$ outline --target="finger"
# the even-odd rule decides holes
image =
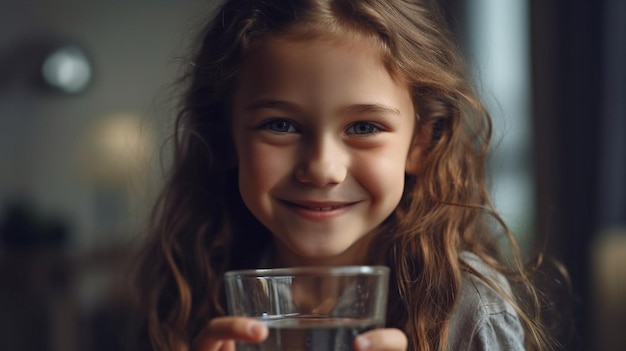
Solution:
[[[257,343],[263,340],[267,337],[268,331],[267,327],[262,323],[249,318],[241,317],[219,317],[210,321],[208,326],[204,329],[194,342],[194,351],[215,351],[223,349],[228,349],[228,345],[223,345],[225,341],[232,340],[239,340],[253,343]]]
[[[263,340],[267,336],[268,330],[266,326],[261,322],[249,318],[241,317],[221,317],[211,320],[207,329],[211,335],[222,340],[229,339],[233,339],[251,342],[258,342]]]
[[[234,340],[226,340],[228,341],[224,341],[222,347],[218,350],[221,351],[235,351],[236,349]]]
[[[354,346],[357,351],[403,351],[407,349],[408,343],[406,335],[399,329],[388,328],[386,329],[376,329],[359,335],[355,340],[355,344]]]

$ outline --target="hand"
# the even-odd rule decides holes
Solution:
[[[375,329],[359,335],[355,340],[355,344],[354,346],[356,351],[405,351],[408,345],[408,341],[406,335],[398,329],[388,328],[383,329]]]
[[[192,346],[192,350],[197,351],[235,351],[235,341],[243,341],[253,343],[258,343],[267,338],[269,332],[267,326],[262,323],[249,318],[241,317],[218,317],[210,321],[208,325],[193,342]]]

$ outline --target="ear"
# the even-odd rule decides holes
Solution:
[[[418,127],[412,141],[407,157],[405,169],[405,173],[411,175],[415,175],[419,173],[423,170],[424,160],[427,154],[429,146],[431,142],[433,128],[431,123]]]

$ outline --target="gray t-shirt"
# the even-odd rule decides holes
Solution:
[[[462,351],[467,350],[524,350],[524,330],[516,312],[508,302],[482,280],[468,272],[463,272],[461,287],[458,301],[453,313],[449,331],[449,339],[448,350]],[[468,252],[460,253],[460,259],[491,281],[508,292],[512,291],[506,278],[487,265],[475,254]]]

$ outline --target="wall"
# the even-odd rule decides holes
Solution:
[[[72,225],[72,243],[79,251],[88,251],[99,244],[98,232],[105,223],[97,218],[96,199],[101,187],[116,186],[105,182],[120,182],[111,178],[127,176],[124,181],[138,182],[134,176],[146,176],[123,168],[128,164],[116,164],[118,173],[110,175],[94,174],[93,167],[103,160],[93,160],[100,155],[93,149],[96,130],[121,114],[139,119],[139,130],[155,147],[162,135],[151,135],[161,131],[171,112],[167,89],[181,65],[176,59],[186,52],[186,38],[211,6],[198,1],[130,1],[90,2],[63,0],[47,1],[3,1],[0,20],[3,24],[0,39],[0,54],[5,78],[0,87],[0,139],[2,143],[0,150],[0,198],[3,206],[14,197],[26,198],[42,212],[67,217]],[[94,72],[93,83],[86,92],[76,96],[65,96],[42,90],[32,83],[32,76],[38,68],[33,61],[38,54],[38,47],[44,47],[56,42],[76,43],[82,46],[93,62]],[[137,152],[137,162],[145,162],[146,169],[151,168],[154,155]],[[144,200],[133,199],[128,208],[143,215]],[[131,184],[132,196],[144,196],[142,186]],[[124,226],[131,218],[118,218]]]
[[[50,0],[0,0],[0,225],[3,236],[0,246],[0,331],[3,348],[15,350],[97,350],[108,346],[93,341],[104,335],[106,328],[90,328],[103,321],[98,316],[110,295],[113,277],[125,268],[119,266],[126,256],[126,248],[140,235],[145,219],[160,183],[160,148],[167,136],[173,112],[173,101],[170,86],[181,69],[189,38],[214,5],[211,1],[192,0],[176,1],[157,0],[109,1]],[[85,92],[75,95],[67,95],[45,88],[37,78],[45,52],[57,44],[76,44],[83,48],[93,65],[93,81]],[[106,349],[116,349],[111,342]]]

